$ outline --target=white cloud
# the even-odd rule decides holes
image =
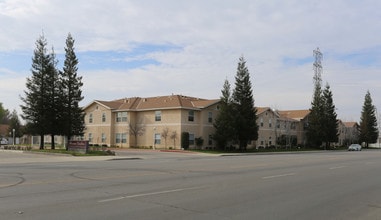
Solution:
[[[177,49],[172,49],[142,53],[132,57],[121,57],[121,60],[132,61],[148,58],[156,60],[158,65],[143,66],[133,69],[115,69],[111,66],[95,71],[88,70],[82,65],[80,70],[84,75],[84,90],[85,100],[100,99],[114,99],[126,96],[146,96],[165,95],[172,92],[209,98],[219,98],[223,82],[227,78],[233,86],[236,68],[239,56],[244,55],[251,74],[256,105],[265,105],[287,109],[309,107],[312,95],[312,63],[284,63],[285,58],[300,60],[311,58],[313,49],[319,46],[325,56],[323,62],[323,80],[330,82],[339,116],[358,120],[365,93],[369,88],[377,107],[380,80],[378,76],[381,66],[376,64],[357,66],[342,58],[346,55],[360,52],[367,56],[376,56],[375,60],[380,60],[381,54],[377,52],[369,53],[369,49],[381,47],[381,39],[378,32],[381,28],[379,9],[381,2],[367,0],[359,2],[342,0],[334,1],[301,1],[297,0],[283,1],[237,0],[183,1],[170,0],[114,1],[99,0],[93,1],[78,0],[73,3],[61,0],[2,0],[0,4],[0,29],[2,33],[0,51],[11,53],[15,51],[29,51],[32,57],[35,41],[43,31],[50,45],[53,45],[57,53],[62,53],[67,33],[71,32],[76,41],[77,52],[98,51],[130,51],[138,45],[173,45]],[[20,76],[8,76],[0,81],[6,80],[6,85],[14,85],[12,90],[0,88],[0,93],[21,93]],[[6,107],[13,99],[3,95],[0,100]],[[30,74],[26,68],[24,78]]]

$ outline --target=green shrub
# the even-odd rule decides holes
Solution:
[[[189,132],[182,132],[181,137],[181,147],[186,150],[189,148]]]

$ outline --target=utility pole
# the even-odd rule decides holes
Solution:
[[[317,49],[313,50],[313,55],[315,59],[314,64],[313,62],[314,75],[313,79],[314,81],[314,85],[320,87],[321,89],[322,80],[321,76],[322,72],[322,65],[321,60],[322,62],[323,55],[320,51],[318,47]]]
[[[308,127],[307,138],[311,144],[316,145],[321,145],[321,141],[323,138],[323,133],[321,123],[323,107],[324,104],[322,98],[322,92],[323,94],[322,87],[322,60],[323,56],[318,47],[313,51],[313,55],[315,59],[313,66],[314,74],[313,78],[314,90],[311,105],[311,111],[308,124],[309,123]]]

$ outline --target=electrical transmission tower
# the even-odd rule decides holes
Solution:
[[[317,49],[313,50],[313,55],[315,58],[315,60],[313,64],[314,74],[314,78],[313,78],[315,86],[317,86],[321,87],[322,78],[321,77],[322,69],[322,65],[321,60],[322,62],[323,55],[320,51],[318,47]]]

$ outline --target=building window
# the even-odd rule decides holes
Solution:
[[[263,127],[263,118],[260,118],[260,126]]]
[[[122,133],[122,143],[127,143],[127,133]]]
[[[115,142],[118,143],[127,143],[127,134],[125,133],[116,133],[116,138]]]
[[[116,133],[116,138],[115,143],[121,143],[121,133]]]
[[[127,122],[127,112],[117,112],[116,122]]]
[[[89,115],[89,123],[93,123],[93,114],[91,112]]]
[[[269,119],[269,126],[271,129],[272,125],[272,119]]]
[[[189,145],[194,145],[195,143],[195,139],[194,134],[189,134]]]
[[[213,119],[212,114],[212,112],[208,112],[208,122],[211,123],[212,123]]]
[[[155,121],[161,121],[161,111],[155,111]]]
[[[91,132],[90,134],[89,132],[88,137],[89,142],[92,142],[93,140],[93,136]]]
[[[154,142],[156,143],[154,144],[161,144],[161,134],[155,133],[154,138],[155,138]]]
[[[293,122],[291,124],[291,129],[294,129],[292,130],[296,129],[296,124],[297,123]]]
[[[101,141],[102,143],[106,142],[106,137],[105,133],[102,133],[101,137]]]
[[[102,122],[106,122],[106,114],[104,113],[102,113]]]
[[[209,135],[208,138],[208,145],[213,145],[213,140],[212,135]]]
[[[188,113],[188,121],[194,121],[194,111],[192,110],[191,109]]]

